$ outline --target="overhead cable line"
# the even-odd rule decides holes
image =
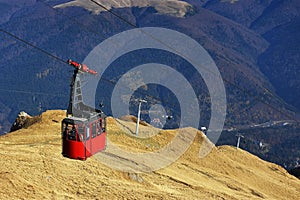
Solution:
[[[68,64],[67,61],[66,61],[59,57],[54,55],[51,53],[29,42],[11,33],[6,30],[2,29],[0,29],[0,31],[21,42],[27,45],[29,45],[24,47],[30,48],[28,47],[29,46],[43,53],[47,55],[51,58],[59,61],[65,64]],[[145,95],[149,98],[156,101],[161,102],[161,100],[160,99],[144,93],[142,92],[137,92],[140,94]],[[9,91],[17,93],[25,93],[29,94],[31,92],[29,91],[11,90],[6,90],[7,92]],[[103,77],[101,77],[101,81],[102,80],[113,85],[117,84],[113,81],[105,78]],[[5,91],[5,89],[0,89],[0,91]],[[38,92],[36,92],[34,93],[38,94]],[[45,93],[44,93],[42,94],[47,94]]]
[[[105,6],[94,0],[90,0],[97,5],[113,15],[118,18],[122,21],[126,23],[135,28],[139,28],[137,26],[129,21],[123,17],[119,15],[111,10],[105,7]]]
[[[50,96],[61,97],[65,97],[68,95],[59,94],[55,94],[40,92],[29,91],[23,90],[8,89],[4,89],[0,88],[0,92],[6,92],[15,93],[28,94],[41,95]]]
[[[29,42],[28,42],[25,40],[7,31],[3,29],[0,29],[0,31],[12,37],[12,38],[16,38],[15,39],[24,43],[33,48],[38,50],[42,52],[50,57],[51,57],[61,62],[66,63],[67,63],[67,62],[57,56],[56,56],[41,48],[36,46]]]
[[[11,37],[18,41],[22,42],[18,44],[22,45],[21,46],[28,49],[29,47],[27,46],[29,46],[47,55],[48,56],[50,56],[50,58],[58,60],[63,62],[66,63],[65,61],[54,55],[44,50],[21,38],[3,29],[0,29],[0,31],[6,34],[7,35],[6,38]],[[44,92],[32,91],[15,89],[7,88],[0,88],[0,92],[11,93],[29,94],[36,95],[52,96],[57,97],[64,97],[68,95],[58,94],[48,93]],[[0,36],[1,37],[6,37],[4,36]]]

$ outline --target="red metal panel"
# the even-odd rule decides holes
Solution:
[[[93,137],[92,144],[93,148],[92,150],[92,154],[94,154],[104,149],[105,145],[105,135],[104,133],[100,135],[99,135],[94,138]]]
[[[66,157],[70,158],[75,159],[85,160],[87,157],[85,151],[84,143],[82,142],[68,140],[64,140],[63,143],[63,152],[62,154]]]

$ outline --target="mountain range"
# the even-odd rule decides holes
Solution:
[[[0,28],[64,60],[71,58],[81,62],[94,47],[104,40],[120,32],[138,27],[161,27],[179,31],[194,39],[205,48],[214,60],[224,80],[227,98],[227,113],[225,128],[239,128],[252,126],[270,121],[292,120],[296,125],[292,132],[288,131],[280,141],[272,142],[272,132],[256,129],[257,134],[253,135],[250,130],[248,136],[251,140],[261,140],[275,148],[272,154],[282,147],[285,151],[281,158],[289,153],[289,162],[293,162],[298,156],[299,148],[288,149],[290,141],[294,141],[298,133],[298,124],[295,120],[300,109],[299,69],[299,3],[295,0],[284,1],[280,0],[253,1],[249,0],[242,1],[196,0],[178,1],[180,0],[154,1],[147,0],[139,1],[96,1],[114,13],[112,14],[91,1],[85,0],[68,1],[64,0],[43,1],[5,0],[0,0]],[[64,109],[68,106],[69,86],[69,80],[72,75],[71,69],[63,63],[27,44],[21,42],[2,31],[0,37],[1,68],[0,79],[0,132],[6,134],[18,113],[23,110],[33,115],[38,114],[45,110],[55,108]],[[107,74],[107,79],[115,81],[127,70],[132,66],[152,62],[160,62],[172,66],[186,76],[195,88],[201,110],[201,120],[200,125],[208,126],[210,115],[210,98],[204,81],[192,71],[185,70],[189,67],[184,60],[164,52],[154,52],[150,50],[146,52],[141,51],[126,55],[113,63]],[[155,86],[149,86],[147,90],[142,90],[160,100],[171,102],[172,106],[165,105],[168,112],[175,116],[175,120],[168,126],[175,127],[178,121],[177,102],[170,100],[172,95],[166,89]],[[113,86],[102,84],[105,89],[100,95],[97,100],[109,105]],[[134,102],[131,109],[131,114],[135,114],[138,105]],[[104,112],[111,115],[111,108],[106,106]],[[231,134],[229,144],[234,143],[235,137]],[[281,159],[278,163],[282,165],[286,162]],[[286,130],[276,129],[281,133]],[[122,20],[115,15],[122,16]],[[152,56],[145,57],[145,53]],[[143,118],[147,121],[147,114]],[[226,139],[219,142],[225,143]]]

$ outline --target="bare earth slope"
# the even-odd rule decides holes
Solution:
[[[181,158],[171,165],[163,169],[151,173],[135,174],[116,171],[106,166],[93,156],[85,161],[78,161],[65,158],[61,155],[60,122],[65,116],[65,111],[48,111],[43,113],[41,122],[30,127],[0,137],[0,199],[297,199],[300,194],[300,181],[287,173],[284,169],[274,164],[266,162],[251,154],[228,146],[216,147],[204,160],[198,157],[200,143],[205,137],[199,132],[191,147]],[[137,143],[135,139],[123,133],[115,119],[108,118],[108,133],[110,140],[121,145],[128,144],[123,148],[142,149],[142,143]],[[163,139],[169,139],[173,131],[163,131],[157,142],[159,144],[163,143]],[[141,126],[141,130],[151,130],[150,126]],[[131,122],[121,121],[127,127],[131,127]]]

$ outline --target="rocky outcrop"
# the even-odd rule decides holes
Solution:
[[[10,130],[10,132],[12,132],[23,128],[27,128],[32,125],[36,123],[41,121],[41,116],[37,116],[33,117],[26,113],[27,112],[21,111],[12,126]]]

